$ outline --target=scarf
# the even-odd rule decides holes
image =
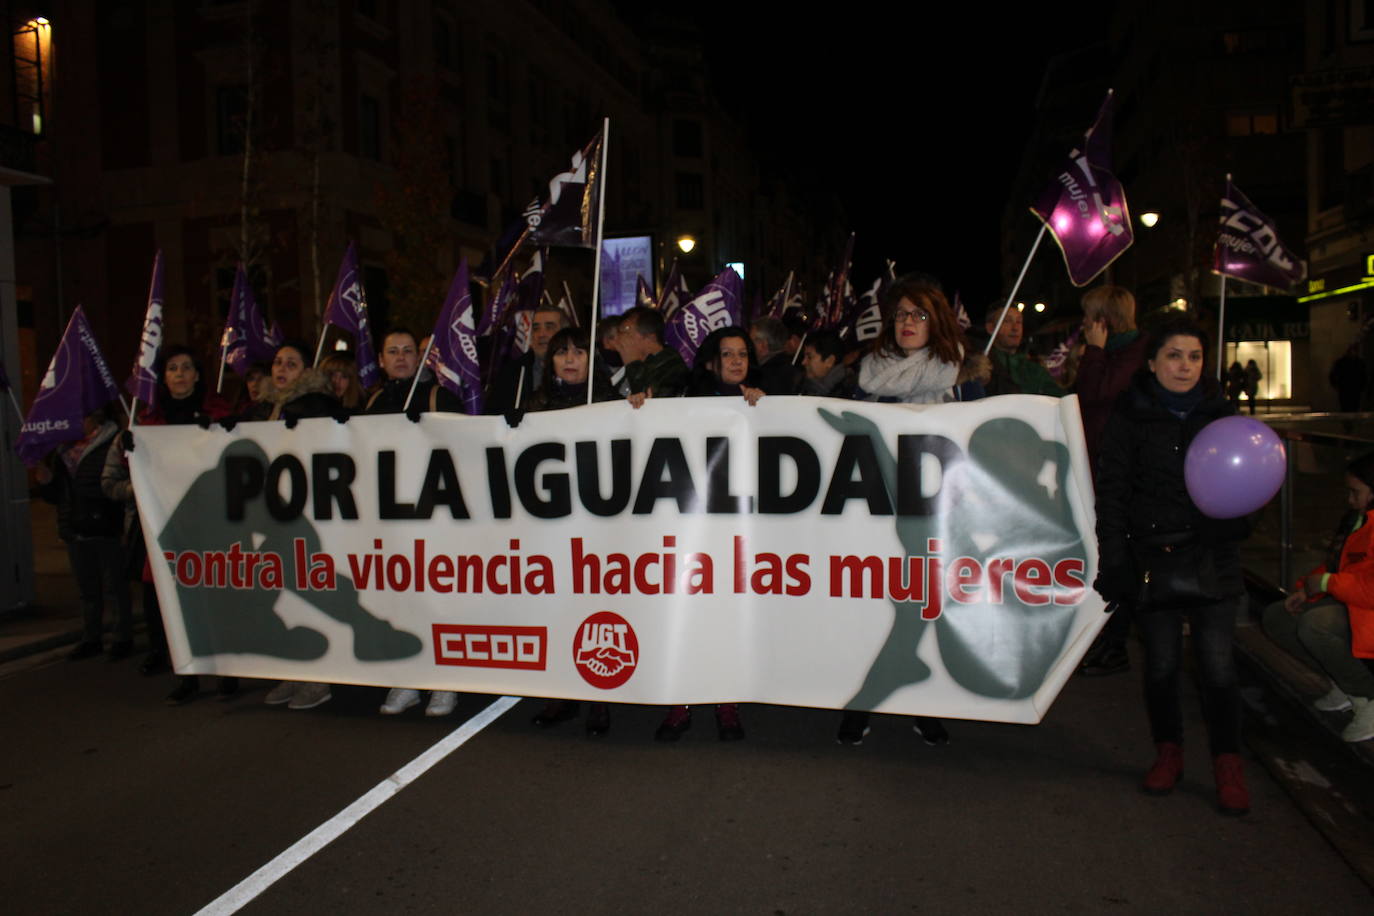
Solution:
[[[937,358],[928,346],[906,356],[894,356],[874,352],[860,363],[859,384],[864,392],[873,397],[895,397],[901,402],[918,404],[941,403],[956,383],[960,367],[958,363],[944,363]]]

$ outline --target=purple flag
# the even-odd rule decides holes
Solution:
[[[518,357],[529,350],[530,344],[533,311],[529,310],[516,311],[512,316],[511,321],[509,356]]]
[[[15,446],[16,453],[27,466],[33,467],[53,448],[61,443],[81,439],[84,435],[83,418],[92,411],[119,397],[119,389],[97,343],[82,309],[79,305],[72,316],[44,377]]]
[[[239,376],[244,376],[253,362],[270,363],[282,338],[275,324],[270,330],[264,322],[242,263],[237,265],[230,304],[221,343],[224,362]]]
[[[665,324],[665,340],[668,346],[675,348],[689,366],[693,363],[699,345],[711,331],[741,323],[742,278],[731,268],[727,267],[692,299],[681,307]]]
[[[676,259],[674,259],[657,304],[658,310],[663,313],[665,321],[671,319],[678,309],[691,298],[690,290],[681,274]]]
[[[602,135],[599,131],[585,148],[573,154],[569,170],[555,175],[549,183],[549,194],[542,200],[535,198],[523,213],[528,227],[528,240],[536,244],[581,247],[595,247],[594,237],[600,178]]]
[[[642,274],[637,274],[636,302],[636,306],[655,308],[657,304],[653,292],[645,280]]]
[[[467,263],[465,257],[460,264],[436,323],[427,363],[439,383],[462,399],[466,414],[479,415],[483,408],[481,376],[476,341],[477,337],[471,298]]]
[[[1220,274],[1258,284],[1289,290],[1306,277],[1306,265],[1280,241],[1274,223],[1252,203],[1232,182],[1228,174],[1225,195],[1221,202],[1220,229],[1214,248],[1214,271]]]
[[[1053,181],[1030,209],[1044,222],[1061,249],[1071,281],[1076,286],[1086,285],[1131,245],[1133,236],[1124,190],[1110,170],[1110,134],[1112,94],[1109,90],[1093,126],[1086,132],[1082,151],[1073,150]]]
[[[842,340],[860,342],[866,342],[878,336],[881,332],[883,318],[880,305],[882,291],[891,279],[880,275],[874,282],[871,288],[861,295],[857,306],[851,310],[838,332]]]
[[[164,291],[164,270],[161,250],[155,253],[148,299],[142,331],[140,345],[131,374],[125,385],[126,389],[133,398],[151,407],[155,406],[158,379],[156,364],[162,338]]]
[[[781,319],[787,308],[792,292],[794,274],[790,270],[784,283],[770,300],[765,313],[769,317]]]
[[[361,385],[369,389],[378,379],[380,369],[374,349],[368,315],[365,291],[360,281],[355,243],[350,242],[340,266],[334,287],[331,292],[325,314],[325,323],[334,325],[351,333],[355,341],[355,352]]]
[[[517,287],[513,269],[503,272],[501,282],[494,294],[490,297],[487,308],[483,310],[477,329],[477,336],[482,337],[489,335],[498,322],[500,316],[506,312],[514,299]]]

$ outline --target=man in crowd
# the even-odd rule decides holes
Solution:
[[[1011,394],[1035,394],[1062,397],[1065,392],[1055,381],[1046,368],[1019,351],[1024,337],[1024,324],[1022,312],[1013,305],[1007,305],[999,329],[998,316],[1004,310],[995,302],[987,311],[985,330],[993,342],[989,355],[992,366],[992,376],[986,387],[987,396]]]
[[[544,362],[550,340],[566,323],[564,313],[557,308],[540,306],[531,316],[529,349],[517,359],[507,362],[496,375],[485,410],[490,414],[501,414],[526,404],[542,382],[544,373]]]
[[[793,365],[792,358],[786,351],[788,340],[788,329],[780,319],[765,316],[752,321],[749,330],[749,335],[754,345],[758,365],[757,386],[770,395],[795,394],[798,390],[802,374],[799,366]]]
[[[688,384],[689,369],[676,350],[665,345],[663,317],[659,311],[637,305],[623,314],[615,340],[617,349],[625,363],[626,377],[630,401],[642,403],[645,397],[669,397],[681,395]]]

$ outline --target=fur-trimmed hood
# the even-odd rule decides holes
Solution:
[[[314,368],[306,368],[296,380],[284,388],[279,389],[273,384],[268,392],[265,399],[276,405],[281,406],[307,394],[318,393],[332,396],[332,386],[327,375]]]

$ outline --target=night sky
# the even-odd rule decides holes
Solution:
[[[864,4],[834,6],[827,15],[789,16],[736,3],[707,2],[703,11],[709,64],[718,95],[735,116],[751,127],[761,156],[780,159],[840,194],[856,233],[854,286],[865,289],[889,256],[900,271],[920,270],[939,276],[948,292],[958,289],[975,314],[1000,291],[998,241],[1004,205],[1031,130],[1034,102],[1049,56],[1105,39],[1109,6],[1055,3],[1060,19],[1046,18],[1047,4],[1028,4],[1012,11],[969,2],[935,10],[927,2],[863,13]],[[1096,112],[1084,111],[1085,130]]]

